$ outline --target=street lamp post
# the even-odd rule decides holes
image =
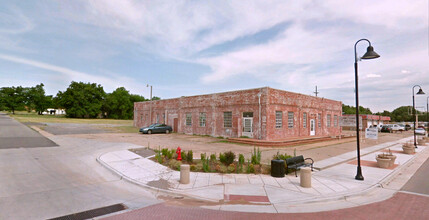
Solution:
[[[150,107],[150,117],[149,115],[150,121],[150,126],[152,123],[152,85],[147,84],[147,87],[151,86],[150,87],[150,102],[151,100]]]
[[[412,91],[413,107],[413,113],[414,125],[413,129],[414,143],[415,148],[417,148],[416,139],[416,135],[415,131],[416,127],[416,123],[415,106],[415,100],[414,89],[415,87],[419,87],[419,91],[415,94],[420,95],[421,95],[425,94],[419,85],[415,85],[414,87],[413,85]]]
[[[370,41],[366,39],[361,39],[356,42],[354,46],[355,60],[354,66],[355,72],[355,90],[356,110],[356,128],[357,148],[357,158],[358,162],[357,173],[355,177],[356,180],[364,180],[364,178],[362,174],[360,163],[360,148],[359,123],[359,105],[358,84],[358,59],[356,51],[356,45],[361,41],[366,41],[370,44],[367,48],[367,52],[360,58],[363,59],[374,59],[380,57],[374,50],[372,46]]]
[[[429,133],[429,113],[428,115],[429,109],[429,95],[427,98],[427,105],[426,114],[427,118],[426,116],[427,122],[428,132],[426,133]]]

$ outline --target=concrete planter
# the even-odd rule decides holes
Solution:
[[[403,146],[402,148],[405,154],[411,154],[415,153],[415,147],[414,146],[408,147],[410,146]]]
[[[381,157],[381,155],[378,155],[376,158],[378,166],[378,167],[383,168],[389,168],[391,163],[391,159],[389,158],[383,157],[385,156]]]
[[[384,156],[390,159],[390,162],[389,167],[393,166],[395,161],[397,157],[396,155],[386,155]]]
[[[422,139],[418,139],[417,141],[418,145],[425,145],[426,141],[427,140]]]

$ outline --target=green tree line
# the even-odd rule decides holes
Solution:
[[[124,119],[133,119],[134,102],[149,101],[142,96],[131,94],[123,87],[118,88],[111,93],[106,93],[101,85],[94,83],[73,82],[73,81],[65,91],[59,91],[55,97],[49,96],[45,94],[44,86],[42,83],[33,87],[4,87],[0,88],[0,110],[6,110],[11,111],[13,115],[16,110],[36,111],[40,115],[49,108],[58,108],[65,109],[66,113],[66,117],[77,118],[101,118]],[[153,100],[159,100],[159,97],[153,97]]]
[[[395,109],[391,112],[385,110],[382,112],[378,112],[374,114],[376,115],[385,116],[389,116],[391,119],[391,121],[398,122],[409,122],[414,121],[414,119],[412,113],[412,107],[410,106],[402,106]],[[345,105],[343,104],[342,108],[343,114],[355,114],[356,112],[356,108],[352,106]],[[416,114],[420,115],[419,116],[419,121],[428,121],[428,117],[425,112],[423,112],[416,110]],[[361,106],[359,106],[359,113],[362,114],[373,114],[371,110],[369,108],[365,108]]]

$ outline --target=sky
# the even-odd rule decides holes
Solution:
[[[386,110],[391,111],[398,107],[412,104],[413,85],[420,85],[426,95],[415,96],[417,109],[425,111],[429,88],[429,21],[427,0],[415,0],[307,1],[269,1],[220,1],[185,1],[177,0],[171,1],[97,0],[27,1],[0,0],[0,87],[19,86],[28,87],[43,83],[47,94],[56,95],[58,91],[65,91],[72,81],[102,84],[106,92],[111,92],[120,87],[124,87],[132,93],[150,97],[149,83],[153,88],[153,95],[162,99],[264,87],[268,87],[311,95],[318,86],[319,96],[341,101],[345,104],[355,106],[354,44],[360,39],[367,38],[381,58],[359,61],[359,104],[376,112]],[[358,58],[364,54],[368,45],[367,41],[361,41],[356,46]]]

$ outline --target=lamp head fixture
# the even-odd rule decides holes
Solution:
[[[418,92],[415,94],[420,95],[421,95],[425,94],[421,88],[420,88]]]
[[[367,52],[360,58],[363,59],[373,59],[378,58],[381,56],[375,52],[373,47],[372,46],[368,46],[367,48]]]

